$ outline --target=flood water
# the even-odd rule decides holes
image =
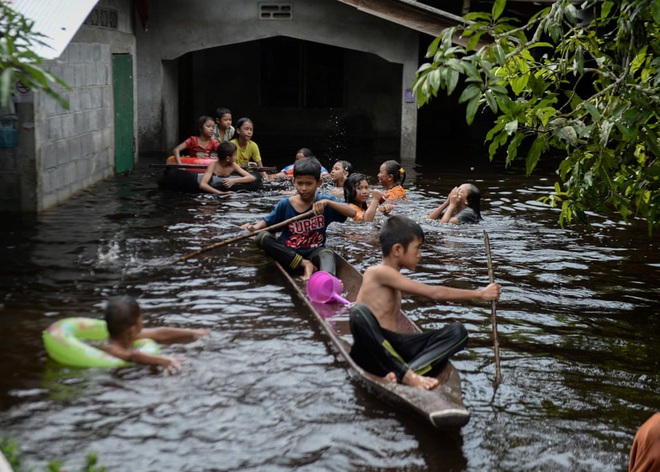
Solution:
[[[407,297],[403,307],[422,328],[434,328],[448,321],[463,321],[471,336],[468,348],[453,358],[463,380],[463,398],[473,417],[458,433],[444,433],[375,399],[354,382],[311,316],[265,257],[246,239],[180,264],[169,263],[173,258],[240,233],[239,224],[258,221],[283,195],[279,190],[219,197],[161,192],[154,183],[157,171],[143,163],[133,175],[114,177],[33,220],[4,221],[0,234],[0,347],[0,436],[17,439],[29,465],[41,470],[46,462],[57,458],[76,471],[92,451],[109,471],[354,471],[625,471],[635,430],[660,407],[660,260],[657,235],[649,239],[644,224],[627,225],[594,215],[592,228],[559,229],[556,211],[535,202],[554,182],[551,175],[528,177],[487,166],[468,175],[418,168],[409,173],[409,203],[396,209],[420,222],[427,234],[420,265],[410,276],[419,281],[478,289],[489,282],[482,230],[489,233],[495,279],[504,287],[497,309],[503,384],[493,389],[495,370],[489,304],[451,305]],[[141,366],[113,370],[64,368],[47,358],[40,335],[53,321],[70,316],[102,317],[103,301],[115,294],[135,295],[145,310],[145,326],[206,327],[213,331],[210,338],[164,348],[166,353],[187,357],[181,373],[165,378]],[[424,218],[453,186],[472,180],[482,189],[483,224],[473,226],[444,226]],[[378,262],[377,223],[332,225],[328,244],[361,269]],[[380,161],[355,166],[375,177]]]

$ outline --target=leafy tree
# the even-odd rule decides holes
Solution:
[[[8,5],[0,0],[0,106],[7,107],[16,79],[33,90],[41,90],[53,98],[65,108],[68,109],[68,101],[51,88],[51,84],[57,83],[65,88],[69,88],[67,84],[41,67],[42,58],[30,50],[35,44],[43,44],[44,35],[33,31],[34,22],[26,18],[21,14],[15,11]]]
[[[660,149],[658,120],[660,107],[660,0],[586,0],[582,2],[560,0],[531,17],[523,26],[514,18],[503,16],[506,0],[495,0],[491,12],[473,12],[465,15],[466,25],[447,29],[429,45],[426,57],[432,60],[419,66],[414,86],[418,106],[422,106],[443,89],[448,95],[460,91],[459,102],[466,103],[466,119],[470,125],[478,112],[490,109],[495,116],[494,125],[486,135],[491,160],[502,150],[507,166],[523,153],[528,175],[534,170],[540,159],[559,154],[558,179],[553,192],[541,200],[561,209],[559,220],[560,225],[586,221],[586,210],[616,212],[627,222],[630,216],[646,219],[650,234],[660,223]],[[453,43],[452,39],[460,35],[468,40],[465,47]]]

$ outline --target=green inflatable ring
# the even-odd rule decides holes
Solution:
[[[61,319],[53,324],[43,332],[43,340],[45,348],[50,357],[64,365],[79,367],[122,367],[134,365],[129,362],[115,357],[83,341],[101,341],[109,337],[106,322],[102,320],[80,317]],[[137,339],[134,345],[135,350],[148,354],[156,354],[160,352],[159,345],[151,339]]]

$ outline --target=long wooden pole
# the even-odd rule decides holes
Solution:
[[[491,312],[492,330],[494,347],[494,351],[496,371],[494,385],[499,385],[501,381],[501,373],[497,327],[496,312],[496,302],[494,299],[491,303]],[[490,283],[494,283],[494,276],[493,272],[491,254],[488,233],[483,229],[483,234],[487,259],[487,262],[489,278]]]
[[[312,216],[314,213],[313,209],[276,224],[232,238],[221,241],[192,252],[171,261],[171,263],[176,263],[184,261],[190,258],[211,250],[236,242],[246,239],[252,236],[255,236],[262,231],[273,231],[288,225],[293,222]]]

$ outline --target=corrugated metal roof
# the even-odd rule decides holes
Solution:
[[[53,59],[59,57],[99,0],[11,0],[6,2],[15,10],[34,22],[33,30],[46,36],[42,40],[49,46],[36,45],[32,48],[33,52],[46,59]]]

